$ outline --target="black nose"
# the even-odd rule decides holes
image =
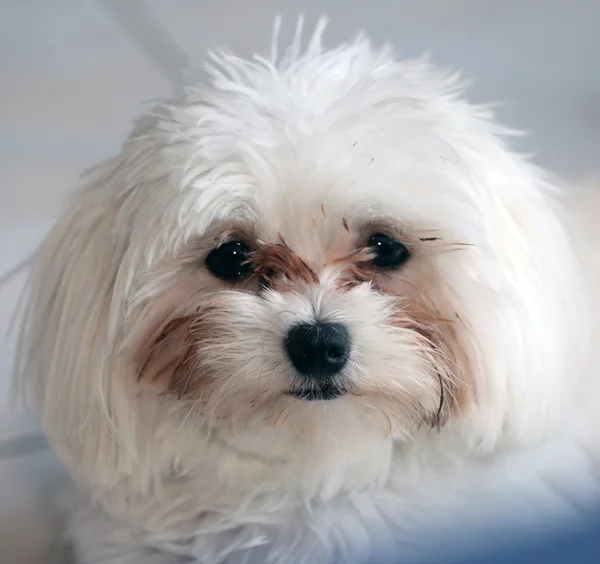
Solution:
[[[333,375],[340,371],[348,361],[350,349],[350,338],[347,330],[342,324],[328,323],[317,323],[313,324],[303,324],[292,327],[289,332],[285,344],[288,355],[294,367],[300,374],[315,377],[325,377]]]

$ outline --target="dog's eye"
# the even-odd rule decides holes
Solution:
[[[239,281],[246,277],[250,272],[251,266],[249,258],[252,251],[245,244],[238,241],[231,241],[223,244],[211,251],[206,258],[205,263],[210,272],[217,277],[229,281]]]
[[[410,257],[410,252],[404,244],[384,234],[375,234],[369,239],[368,246],[373,253],[372,264],[380,268],[387,269],[392,269],[397,268],[404,264]]]

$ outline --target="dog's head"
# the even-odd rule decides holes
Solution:
[[[550,201],[551,190],[536,169],[507,152],[486,112],[460,101],[454,80],[422,61],[397,63],[387,50],[376,51],[364,40],[324,52],[317,36],[302,55],[293,49],[281,60],[240,60],[229,55],[215,56],[208,85],[189,89],[184,100],[164,103],[139,123],[118,157],[99,167],[42,246],[34,262],[22,344],[22,367],[45,417],[47,430],[65,460],[91,482],[111,483],[159,459],[164,471],[187,447],[176,438],[190,424],[196,433],[235,433],[251,424],[254,434],[273,427],[310,442],[312,436],[353,439],[347,429],[358,429],[379,441],[410,440],[418,430],[450,428],[467,444],[493,446],[502,438],[519,441],[539,435],[562,404],[564,378],[578,334],[578,281],[567,239]]]

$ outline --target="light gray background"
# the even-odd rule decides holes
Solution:
[[[322,11],[332,16],[326,42],[333,44],[354,34],[360,28],[366,29],[377,43],[392,41],[400,56],[417,56],[428,50],[439,64],[461,69],[473,83],[469,98],[477,102],[503,101],[497,115],[509,125],[532,133],[518,142],[520,149],[535,153],[537,161],[573,179],[598,171],[600,154],[600,0],[305,0],[169,0],[146,0],[146,4],[192,58],[200,60],[206,46],[223,44],[242,54],[267,50],[274,13],[284,14],[284,34],[289,37],[297,14],[304,11],[309,29]],[[88,0],[0,0],[0,274],[13,266],[35,247],[83,168],[116,151],[132,120],[149,99],[169,93],[168,84],[96,1]],[[2,441],[34,430],[36,424],[18,410],[9,410],[8,383],[11,366],[11,342],[0,340],[0,561],[4,564],[46,562],[42,555],[52,536],[48,496],[60,471],[48,452],[2,458]],[[0,333],[7,329],[22,281],[18,279],[0,289]]]

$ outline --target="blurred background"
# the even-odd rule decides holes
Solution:
[[[268,51],[274,14],[284,15],[283,39],[291,37],[297,13],[304,12],[309,30],[322,12],[332,17],[324,42],[333,45],[365,28],[376,43],[391,42],[403,58],[430,52],[437,63],[459,69],[473,84],[468,97],[475,102],[501,102],[496,113],[506,125],[529,132],[529,136],[517,140],[517,149],[533,154],[536,161],[575,181],[600,169],[600,0],[169,0],[140,0],[129,7],[142,6],[169,32],[192,61],[201,61],[207,46],[224,45],[241,55]],[[0,274],[10,270],[32,251],[60,209],[83,169],[117,151],[132,122],[151,99],[170,94],[170,86],[158,67],[110,8],[110,2],[91,0],[0,0]],[[56,534],[53,493],[62,476],[58,465],[39,439],[35,421],[12,405],[8,393],[14,343],[5,337],[23,280],[19,276],[0,289],[0,529],[0,563],[5,564],[46,564],[45,552]]]

